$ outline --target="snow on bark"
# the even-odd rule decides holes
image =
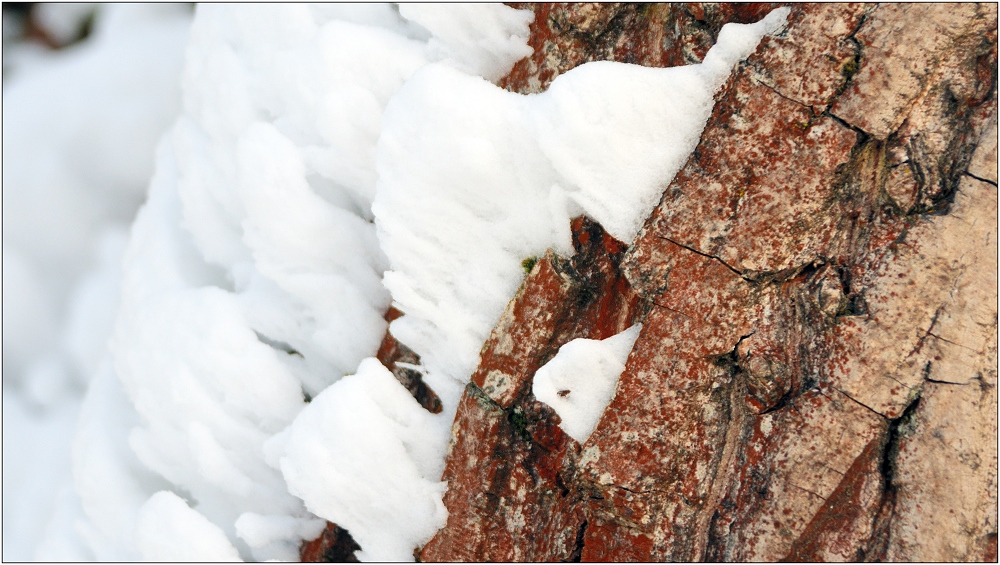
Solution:
[[[458,411],[447,465],[449,522],[420,553],[428,560],[991,560],[996,554],[996,186],[996,6],[967,4],[957,10],[919,5],[794,5],[785,32],[765,39],[725,85],[697,147],[621,260],[621,269],[639,299],[642,328],[611,403],[583,445],[558,432],[559,417],[528,393],[538,363],[507,364],[501,379],[488,370],[498,349],[545,360],[563,343],[534,319],[547,312],[559,317],[575,299],[565,285],[536,284],[546,265],[532,273],[487,342],[480,365]],[[626,56],[630,30],[641,38],[647,28],[628,7],[537,7],[547,18],[533,24],[531,41],[548,49],[517,66],[505,83],[531,93],[566,69],[565,60]],[[604,289],[591,299],[604,301],[615,292]],[[661,53],[645,53],[652,65]],[[602,48],[606,36],[619,42]]]

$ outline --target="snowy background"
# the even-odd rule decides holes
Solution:
[[[362,548],[361,560],[406,560],[446,522],[441,476],[454,412],[484,340],[523,278],[522,260],[547,250],[571,254],[569,219],[587,213],[621,241],[630,241],[694,146],[711,111],[713,93],[765,34],[781,28],[787,8],[752,26],[727,25],[702,65],[660,70],[609,62],[585,64],[563,75],[543,94],[525,96],[501,90],[494,83],[532,50],[526,43],[533,14],[499,5],[45,5],[30,15],[3,11],[3,556],[5,560],[297,560],[299,543],[317,537],[328,519],[346,528]],[[540,371],[534,391],[562,415],[567,433],[584,442],[609,401],[639,326],[604,341],[575,340]],[[421,357],[423,378],[443,400],[442,414],[429,414],[373,356],[387,328]],[[563,406],[553,390],[573,387],[582,392]],[[388,326],[382,316],[391,304],[406,314]]]

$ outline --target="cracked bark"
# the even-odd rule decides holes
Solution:
[[[784,33],[765,39],[722,88],[699,144],[631,245],[615,241],[585,217],[574,221],[575,257],[548,255],[536,264],[485,345],[455,420],[446,468],[448,524],[414,555],[430,561],[835,560],[995,561],[997,553],[997,5],[795,4]],[[537,4],[530,42],[535,49],[500,84],[521,93],[542,91],[554,77],[585,61],[609,59],[658,67],[700,61],[726,21],[755,22],[775,4],[719,5]],[[533,374],[563,344],[576,337],[605,338],[637,322],[644,322],[613,399],[592,436],[582,446],[561,432],[555,413],[530,395]]]

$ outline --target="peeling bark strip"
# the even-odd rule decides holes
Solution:
[[[445,474],[449,522],[417,555],[424,560],[736,560],[996,560],[997,551],[997,230],[996,119],[997,9],[995,4],[796,4],[783,35],[766,39],[722,89],[699,145],[627,251],[588,219],[574,222],[577,254],[568,260],[549,254],[535,265],[482,351],[482,361],[458,408]],[[536,54],[518,64],[501,85],[517,92],[543,91],[555,76],[589,60],[615,60],[654,66],[698,62],[726,21],[757,21],[774,5],[536,4],[531,41]],[[584,446],[563,434],[553,411],[530,395],[533,372],[574,337],[608,337],[635,321],[644,323],[613,400]]]

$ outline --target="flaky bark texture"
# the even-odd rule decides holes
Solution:
[[[698,146],[630,247],[615,240],[586,218],[574,222],[576,256],[564,258],[549,254],[535,265],[483,348],[481,362],[458,408],[445,472],[448,525],[414,555],[428,561],[611,560],[900,560],[997,560],[997,8],[995,4],[793,4],[785,32],[765,39],[724,86]],[[585,61],[604,59],[654,66],[699,62],[726,21],[755,22],[775,5],[552,5],[533,5],[532,57],[519,63],[501,85],[519,92],[539,92],[557,75]],[[615,393],[594,434],[582,445],[563,433],[554,412],[531,395],[533,373],[572,338],[606,338],[640,320],[644,324]]]

